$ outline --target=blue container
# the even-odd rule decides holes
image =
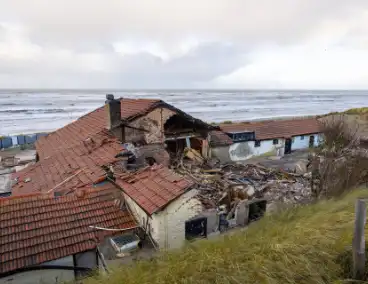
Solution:
[[[36,142],[36,135],[27,135],[26,137],[25,135],[25,140],[26,144],[32,144]]]
[[[25,136],[23,135],[19,135],[18,137],[17,135],[18,145],[24,145],[26,142],[25,143],[26,139],[25,141]]]
[[[10,137],[3,137],[1,140],[1,148],[8,148],[12,146],[13,145],[12,142],[12,138]]]

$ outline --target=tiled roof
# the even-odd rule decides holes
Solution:
[[[214,131],[210,131],[209,136],[210,134],[210,145],[212,146],[229,145],[233,144],[233,142],[231,138],[222,131],[216,130],[212,130]]]
[[[306,119],[296,119],[265,121],[258,122],[252,123],[244,123],[224,124],[220,125],[221,130],[225,132],[239,131],[254,131],[256,136],[256,140],[261,140],[281,138],[296,136],[301,135],[317,133],[321,132],[321,125],[316,118],[310,118]]]
[[[48,195],[33,195],[16,198],[12,197],[0,199],[0,274],[64,257],[95,248],[97,243],[107,236],[118,233],[114,231],[98,230],[89,226],[119,229],[127,229],[136,227],[136,223],[129,213],[115,206],[113,190],[117,190],[114,185],[108,183],[98,187],[85,190],[84,195],[79,192],[79,197],[71,195],[54,198]]]
[[[53,155],[42,160],[33,165],[28,167],[12,176],[13,179],[17,179],[17,183],[12,188],[12,195],[20,195],[35,192],[46,192],[52,189],[57,192],[66,191],[73,188],[78,188],[86,185],[95,183],[105,176],[105,172],[101,166],[110,164],[118,160],[114,157],[123,150],[123,146],[105,130],[91,137],[72,148],[62,151],[58,151]]]
[[[172,201],[181,195],[193,185],[193,181],[186,177],[181,176],[166,167],[159,165],[155,165],[130,174],[115,174],[116,178],[116,184],[143,209],[149,214],[152,214],[158,211],[167,205]]]
[[[103,106],[81,117],[75,121],[53,132],[46,136],[40,138],[36,143],[36,148],[41,160],[53,154],[58,151],[70,148],[91,136],[106,128],[107,122],[107,118],[104,106]],[[122,119],[128,119],[139,115],[143,115],[162,102],[161,100],[145,99],[125,99],[121,99],[121,103]]]

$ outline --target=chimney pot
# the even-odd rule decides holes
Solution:
[[[106,94],[106,98],[109,102],[110,99],[111,101],[114,100],[114,95],[112,94]]]
[[[119,99],[118,100],[114,99],[114,95],[112,94],[107,94],[106,97],[105,107],[107,118],[107,129],[112,130],[115,128],[120,126],[121,122],[121,103]]]

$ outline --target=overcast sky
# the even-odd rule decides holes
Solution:
[[[291,88],[368,89],[368,0],[169,0],[0,0],[0,88],[220,88]]]

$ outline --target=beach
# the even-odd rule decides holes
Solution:
[[[47,132],[60,128],[81,116],[103,105],[106,93],[112,93],[117,97],[138,98],[161,99],[194,116],[208,122],[239,121],[254,120],[287,117],[315,115],[336,111],[341,111],[351,108],[366,106],[368,99],[368,91],[289,91],[247,90],[242,91],[218,90],[163,90],[145,91],[95,90],[0,90],[0,135],[11,135]]]

